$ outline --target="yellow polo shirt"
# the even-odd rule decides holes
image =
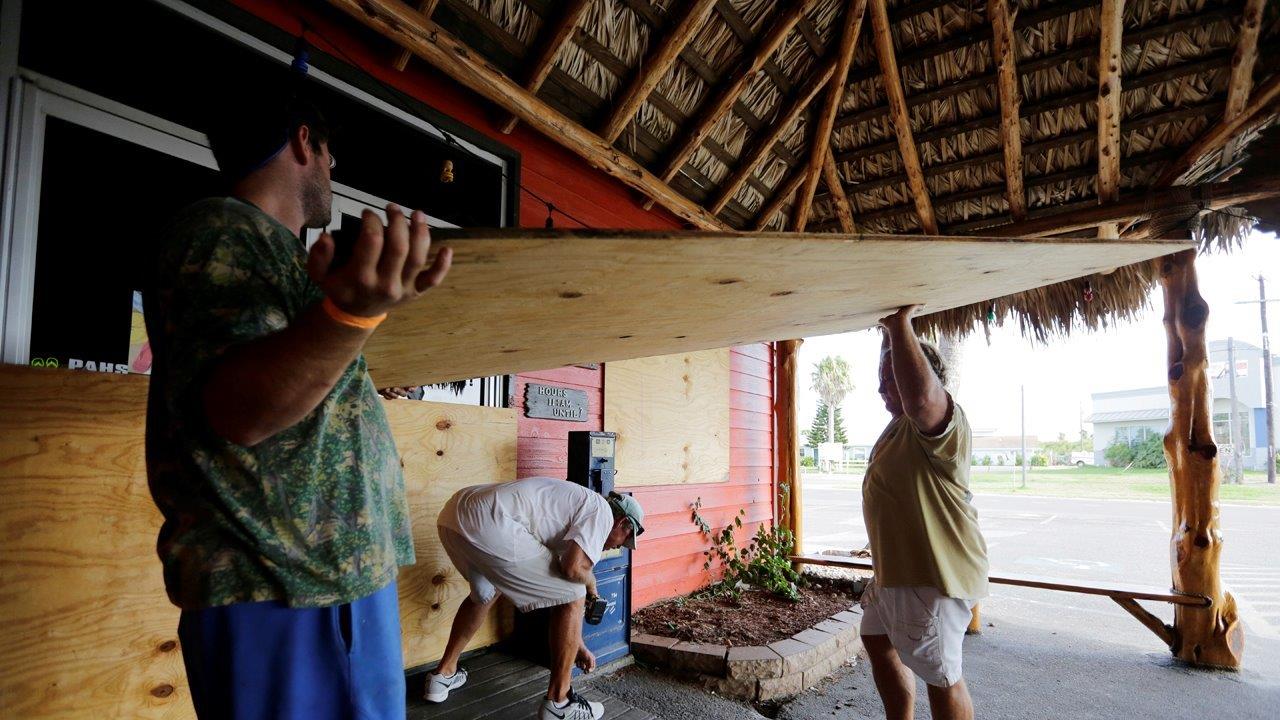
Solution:
[[[953,408],[948,426],[937,436],[925,436],[905,414],[892,419],[873,448],[863,484],[863,509],[877,579],[883,587],[932,586],[947,596],[975,600],[988,595],[988,568],[987,551],[969,489],[971,430],[963,410],[949,398]]]

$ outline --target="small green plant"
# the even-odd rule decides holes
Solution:
[[[1048,458],[1044,455],[1040,454],[1031,455],[1030,464],[1032,466],[1040,467],[1047,466],[1048,462]]]
[[[1004,457],[1003,455],[1000,455],[996,456],[996,464],[999,466],[1003,466],[1005,463]]]
[[[807,455],[802,458],[800,463],[801,467],[811,468],[817,466],[813,458]]]
[[[985,455],[987,456],[983,456],[981,463],[984,466],[991,466],[992,460],[990,455]]]
[[[704,570],[709,572],[716,563],[724,570],[723,578],[708,589],[715,594],[726,594],[737,598],[743,585],[750,585],[791,601],[800,600],[799,587],[803,580],[791,563],[790,556],[794,548],[794,537],[790,531],[784,528],[760,526],[745,548],[737,546],[736,531],[743,527],[745,509],[740,509],[734,520],[717,533],[700,513],[701,497],[692,504],[692,521],[710,541],[711,545],[705,552]]]

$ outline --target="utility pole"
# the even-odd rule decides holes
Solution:
[[[1020,385],[1020,392],[1021,418],[1021,457],[1022,461],[1021,476],[1021,489],[1027,489],[1027,474],[1028,462],[1026,442],[1025,421],[1025,385]]]
[[[1239,445],[1241,434],[1238,424],[1235,355],[1233,337],[1228,337],[1227,343],[1230,403],[1228,419],[1229,439],[1232,447],[1231,480],[1232,484],[1242,484],[1242,450]]]
[[[1235,304],[1250,304],[1255,302],[1259,304],[1262,332],[1262,358],[1265,400],[1265,429],[1267,444],[1266,465],[1269,484],[1276,484],[1276,461],[1274,396],[1272,373],[1272,358],[1270,353],[1268,324],[1266,310],[1267,302],[1278,302],[1274,299],[1270,300],[1266,298],[1265,278],[1259,274],[1257,278],[1259,285],[1259,301],[1240,301]]]

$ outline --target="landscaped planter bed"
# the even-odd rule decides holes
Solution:
[[[795,694],[821,680],[858,653],[860,643],[858,634],[861,617],[852,583],[824,580],[818,585],[802,589],[800,602],[793,603],[758,591],[744,591],[737,602],[726,596],[692,595],[645,608],[633,618],[632,652],[638,660],[662,667],[725,695],[757,702]]]

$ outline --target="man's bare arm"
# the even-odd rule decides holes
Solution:
[[[587,585],[589,591],[595,588],[593,569],[594,565],[581,548],[574,542],[569,542],[569,548],[560,556],[559,563],[562,574],[570,581]]]
[[[935,435],[945,429],[948,418],[949,399],[939,379],[932,369],[911,326],[910,318],[918,306],[907,306],[881,321],[888,335],[894,375],[904,412],[920,431],[928,435]]]
[[[305,311],[290,327],[231,349],[215,366],[203,389],[203,403],[210,428],[224,439],[243,446],[253,446],[298,423],[323,401],[374,331],[339,323],[318,305]],[[420,296],[443,279],[452,261],[448,248],[438,253],[434,263],[427,267],[431,239],[425,215],[417,210],[408,221],[397,206],[387,207],[388,226],[384,228],[375,213],[365,210],[361,233],[349,262],[341,268],[330,268],[334,254],[333,239],[325,233],[312,249],[307,266],[310,274],[332,303],[345,313],[360,317],[376,317]]]

